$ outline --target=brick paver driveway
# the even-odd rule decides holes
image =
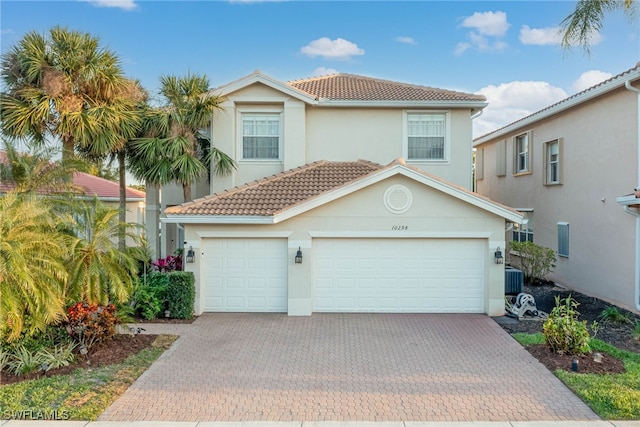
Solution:
[[[598,419],[596,415],[486,315],[413,314],[314,314],[310,317],[290,317],[279,314],[205,314],[190,325],[170,325],[182,330],[181,338],[101,416],[99,420],[244,421],[502,421]]]

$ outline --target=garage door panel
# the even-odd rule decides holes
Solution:
[[[364,312],[484,312],[485,254],[486,241],[465,239],[314,239],[315,272],[314,311],[337,312],[359,311]],[[350,269],[337,267],[352,265]]]
[[[204,270],[204,311],[251,312],[287,312],[287,239],[205,239],[203,245],[205,249]]]

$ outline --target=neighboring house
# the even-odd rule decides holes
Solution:
[[[638,151],[639,138],[638,109],[640,82],[640,64],[621,74],[488,134],[474,140],[476,151],[476,187],[478,193],[515,208],[527,216],[527,225],[515,225],[507,234],[507,240],[529,240],[557,251],[558,258],[555,270],[548,278],[570,289],[605,300],[631,310],[639,311],[638,278],[634,279],[636,262],[634,219],[615,202],[618,196],[631,193],[636,181],[640,186]]]
[[[80,192],[77,197],[84,198],[88,200],[96,198],[112,209],[119,209],[119,183],[111,181],[82,172],[74,172],[72,183]],[[144,192],[128,187],[126,188],[126,205],[127,209],[126,218],[126,222],[140,225],[140,235],[143,235],[145,231],[145,224],[144,226],[145,214],[146,196]],[[14,187],[11,183],[0,181],[0,194],[6,193]],[[6,156],[4,151],[0,151],[0,162],[6,161]]]
[[[213,144],[236,160],[238,167],[232,175],[212,178],[210,194],[182,205],[177,195],[162,191],[163,231],[172,226],[187,255],[186,270],[193,271],[197,281],[196,312],[215,311],[285,312],[291,315],[309,315],[313,312],[475,312],[496,315],[504,314],[504,266],[495,263],[495,252],[505,245],[504,231],[507,223],[521,223],[521,214],[472,192],[472,118],[487,105],[482,96],[345,74],[339,74],[284,83],[257,72],[212,91],[223,98],[222,110],[214,113],[211,127]],[[152,224],[157,209],[148,209]]]

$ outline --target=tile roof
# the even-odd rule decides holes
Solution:
[[[350,182],[361,178],[373,172],[380,170],[383,166],[366,161],[360,160],[351,162],[341,162],[319,161],[269,177],[243,185],[239,187],[169,208],[165,212],[169,215],[229,215],[270,216],[329,191],[334,190]]]
[[[484,96],[397,82],[350,74],[339,73],[335,74],[286,82],[290,86],[307,93],[317,98],[323,98],[333,100],[383,101],[464,101],[483,102],[487,100]]]
[[[81,172],[74,172],[73,184],[82,188],[85,195],[93,197],[95,196],[99,198],[119,198],[119,183]],[[145,192],[129,187],[126,187],[126,199],[145,199]]]
[[[103,199],[119,199],[119,183],[85,173],[81,172],[75,172],[73,178],[73,185],[84,195],[88,197],[97,197]],[[145,199],[145,192],[128,187],[126,188],[126,197],[128,200],[135,199]],[[5,193],[13,189],[14,185],[10,183],[0,181],[0,194]],[[7,160],[6,153],[0,149],[0,163],[5,163]],[[47,192],[44,188],[42,191],[37,192],[43,194]]]

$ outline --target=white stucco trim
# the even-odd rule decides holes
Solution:
[[[253,84],[260,83],[273,89],[310,104],[317,104],[315,98],[290,86],[283,82],[258,72],[256,72],[223,86],[211,90],[210,93],[218,96],[225,97],[230,94]],[[251,100],[256,101],[253,97]]]
[[[167,214],[167,216],[160,219],[162,223],[203,224],[271,224],[275,223],[273,216],[255,216],[223,215],[175,215]]]
[[[408,238],[437,239],[444,238],[467,239],[471,238],[476,239],[487,239],[491,236],[491,232],[473,232],[465,231],[457,232],[445,231],[423,232],[395,231],[308,231],[309,235],[313,238],[385,238],[404,239]]]
[[[287,238],[294,233],[290,231],[266,231],[262,232],[244,231],[196,231],[195,234],[201,238]]]

